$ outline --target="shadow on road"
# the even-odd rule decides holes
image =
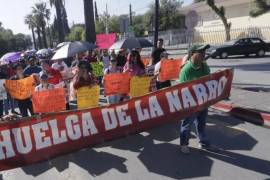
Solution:
[[[234,127],[242,122],[232,117],[215,114],[209,116],[209,120],[208,133],[212,143],[223,149],[218,153],[211,153],[192,148],[192,155],[184,155],[179,152],[178,136],[179,123],[168,124],[150,131],[139,134],[122,139],[106,143],[96,148],[100,151],[107,146],[117,149],[125,150],[139,153],[138,158],[148,171],[154,173],[164,176],[177,179],[203,177],[210,176],[213,164],[214,164],[213,158],[225,163],[270,176],[270,161],[228,151],[231,150],[242,150],[251,151],[257,143],[257,140],[252,137],[245,131]],[[122,173],[129,173],[125,164],[124,164],[127,159],[107,152],[98,152],[92,149],[85,149],[78,152],[60,157],[50,161],[22,168],[25,173],[30,175],[37,176],[52,168],[56,168],[60,172],[68,169],[69,163],[73,163],[88,171],[90,175],[95,176],[101,175],[112,169],[115,169]]]

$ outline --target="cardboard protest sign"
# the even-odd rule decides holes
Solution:
[[[129,93],[131,97],[137,97],[145,95],[149,93],[150,88],[150,84],[153,77],[148,77],[150,76],[144,77],[138,77],[134,76],[136,77],[132,77],[130,83],[130,93]]]
[[[31,97],[32,94],[35,88],[35,81],[33,77],[34,76],[32,76],[19,80],[6,80],[5,85],[9,92],[12,97],[19,100],[23,100]]]
[[[150,129],[159,126],[174,122],[179,122],[179,120],[190,116],[230,96],[233,76],[233,70],[227,69],[189,82],[176,85],[144,96],[131,99],[121,103],[108,106],[63,112],[51,114],[45,114],[38,117],[32,117],[23,121],[15,121],[11,123],[1,124],[0,129],[0,171],[24,166],[39,162],[48,160],[56,157],[62,155],[103,143],[108,140],[116,139],[131,134],[142,132]]]
[[[56,89],[37,92],[34,92],[32,97],[33,107],[35,113],[50,113],[55,112],[62,111],[66,110],[66,98],[65,89],[61,88]]]
[[[159,81],[164,82],[162,81],[173,80],[178,79],[182,64],[182,60],[178,59],[176,60],[163,60],[161,61],[161,65],[159,77]]]
[[[5,79],[0,79],[0,100],[2,100],[7,99],[7,95],[6,90],[4,86],[5,82]]]
[[[89,87],[83,87],[78,89],[77,92],[77,99],[78,109],[82,109],[89,108],[97,107],[99,103],[100,89],[100,87],[96,85],[97,86]]]
[[[105,95],[126,94],[128,94],[130,89],[130,78],[131,78],[129,74],[127,73],[118,73],[116,74],[106,74],[104,77],[104,85]]]
[[[103,66],[102,62],[95,62],[91,63],[91,64],[93,72],[93,74],[97,77],[103,76]]]

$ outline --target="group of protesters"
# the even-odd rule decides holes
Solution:
[[[23,79],[32,75],[36,76],[36,86],[35,91],[51,90],[58,87],[62,83],[61,87],[66,88],[69,84],[75,91],[83,87],[98,85],[103,86],[103,82],[102,77],[97,77],[92,73],[93,69],[90,63],[97,62],[101,62],[103,65],[103,75],[118,73],[127,73],[131,76],[144,76],[149,75],[148,70],[150,66],[153,70],[152,76],[155,78],[154,85],[157,90],[172,86],[170,80],[163,82],[159,80],[158,75],[161,69],[161,65],[160,63],[162,59],[168,59],[168,54],[163,47],[163,39],[158,39],[158,47],[153,51],[149,62],[147,66],[143,63],[140,49],[126,50],[128,49],[122,49],[118,52],[105,50],[96,50],[80,53],[70,60],[71,59],[62,59],[54,61],[50,60],[51,57],[47,57],[39,58],[35,56],[28,56],[23,60],[15,64],[10,64],[0,67],[0,78],[5,79],[18,80]],[[182,83],[196,79],[209,74],[210,72],[209,68],[204,60],[206,46],[193,46],[189,52],[189,60],[186,61],[182,67],[179,77],[179,81]],[[205,128],[207,113],[207,108],[182,121],[180,130],[181,150],[184,153],[189,153],[188,143],[191,125],[195,122],[201,147],[206,148],[210,147],[210,144],[207,139],[205,133]],[[22,117],[27,117],[29,114],[34,115],[32,104],[31,97],[23,100],[13,99],[7,89],[7,99],[0,101],[0,116],[9,114],[9,108],[11,108],[11,114],[20,114],[14,110],[18,106]],[[76,70],[74,77],[68,80],[68,83],[62,77],[61,72],[70,68],[75,68]],[[108,96],[108,104],[114,104],[125,100],[125,95],[120,94]],[[67,96],[66,110],[70,110],[69,100]]]

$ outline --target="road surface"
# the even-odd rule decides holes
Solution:
[[[110,180],[115,179],[146,180],[153,179],[157,180],[178,179],[192,179],[190,178],[213,180],[225,179],[242,180],[265,180],[270,178],[270,145],[269,141],[270,133],[270,129],[265,128],[246,123],[222,113],[218,111],[211,110],[208,120],[208,133],[213,144],[223,149],[218,153],[213,153],[202,151],[197,149],[197,142],[193,133],[191,142],[192,150],[191,155],[184,155],[179,152],[179,139],[178,135],[179,123],[170,124],[139,134],[102,144],[94,148],[89,148],[45,162],[25,167],[2,172],[0,179],[9,180],[30,180],[34,179],[45,180],[51,179],[68,180],[86,180],[93,179]]]

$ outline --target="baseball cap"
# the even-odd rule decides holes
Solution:
[[[196,44],[192,46],[189,50],[189,54],[191,54],[191,55],[195,53],[202,53],[206,51],[206,50],[210,48],[210,45],[209,44],[203,45]]]
[[[43,80],[48,80],[48,78],[49,78],[47,74],[43,72],[41,72],[40,75],[40,79]]]

